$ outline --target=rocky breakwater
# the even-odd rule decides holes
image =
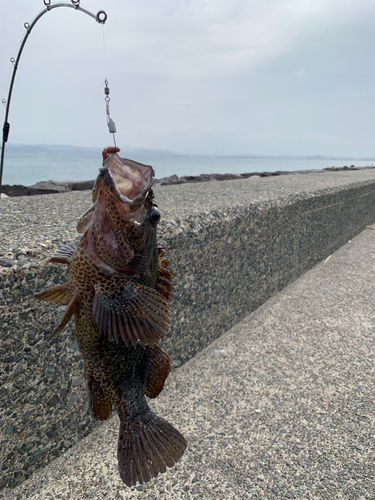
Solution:
[[[331,167],[323,169],[290,171],[261,172],[243,173],[232,173],[220,174],[216,173],[210,174],[202,174],[195,176],[185,176],[179,177],[175,175],[153,180],[155,184],[168,185],[209,182],[245,179],[251,177],[272,177],[291,174],[303,174],[320,173],[326,171],[335,172],[352,170],[370,169],[375,167],[356,167],[352,164],[350,167],[346,166],[342,167]],[[81,181],[66,181],[51,180],[47,181],[41,181],[31,186],[17,185],[3,185],[0,192],[8,197],[29,196],[47,194],[65,193],[73,191],[81,191],[92,190],[95,180]]]
[[[173,185],[191,183],[212,182],[219,181],[236,180],[245,179],[251,177],[274,177],[291,174],[302,174],[321,173],[327,171],[333,172],[346,171],[351,171],[363,169],[369,169],[375,167],[356,167],[352,164],[350,167],[346,166],[342,167],[330,167],[323,169],[300,170],[294,171],[255,172],[247,173],[236,173],[216,174],[218,173],[208,174],[202,174],[195,176],[185,176],[179,177],[175,175],[155,180],[155,183],[158,183],[162,185]]]
[[[94,180],[84,181],[64,181],[51,180],[47,181],[41,181],[29,186],[19,185],[3,185],[0,191],[9,197],[28,196],[47,194],[66,193],[72,191],[80,191],[91,190],[94,185]]]

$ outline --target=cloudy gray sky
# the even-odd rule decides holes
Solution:
[[[93,12],[104,9],[109,17],[104,27],[80,12],[65,8],[55,9],[40,19],[27,41],[17,74],[9,116],[11,127],[10,142],[32,144],[66,144],[101,147],[111,143],[106,123],[103,82],[108,77],[111,93],[111,112],[117,126],[117,142],[122,146],[160,148],[171,150],[219,154],[302,155],[375,156],[375,0],[182,0],[87,0],[80,5]],[[30,22],[44,6],[43,0],[12,0],[1,4],[0,31],[0,98],[6,98],[12,69],[9,57],[15,57],[24,32],[23,22]]]

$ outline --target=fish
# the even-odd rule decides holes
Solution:
[[[173,287],[170,282],[174,275],[166,268],[172,263],[163,257],[167,250],[157,245],[157,225],[161,217],[152,188],[154,173],[153,167],[119,157],[120,148],[109,147],[103,150],[103,163],[92,192],[92,207],[78,220],[77,231],[82,234],[81,240],[62,246],[47,262],[68,264],[70,268],[68,282],[34,294],[34,298],[67,305],[65,313],[49,339],[61,332],[74,315],[75,335],[84,364],[83,371],[88,394],[89,412],[94,420],[103,421],[111,417],[113,405],[120,419],[117,453],[119,475],[128,487],[148,482],[174,465],[184,454],[187,445],[184,436],[168,422],[154,413],[150,408],[145,397],[156,398],[163,389],[165,381],[171,369],[170,359],[159,344],[171,328],[171,314],[169,304]]]

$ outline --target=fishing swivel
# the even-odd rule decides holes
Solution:
[[[109,132],[113,134],[113,138],[115,147],[116,147],[116,142],[115,138],[116,128],[115,122],[113,120],[110,116],[110,112],[109,107],[110,98],[109,96],[110,90],[108,86],[108,80],[106,79],[104,83],[105,83],[105,87],[104,89],[106,105],[107,123],[109,130]]]

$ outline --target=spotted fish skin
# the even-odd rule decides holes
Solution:
[[[157,247],[156,230],[160,216],[152,191],[153,168],[117,156],[118,149],[108,148],[103,153],[103,165],[93,190],[93,207],[78,221],[77,230],[84,233],[79,243],[70,243],[58,251],[49,261],[70,264],[70,272],[67,284],[52,288],[35,295],[39,299],[68,304],[64,317],[51,336],[58,334],[74,315],[76,336],[80,353],[84,361],[84,374],[89,397],[89,412],[95,420],[106,420],[111,414],[113,405],[120,419],[118,447],[118,465],[121,478],[128,487],[149,481],[179,461],[186,448],[186,440],[173,426],[152,412],[144,396],[154,398],[158,396],[170,371],[170,359],[158,344],[170,329],[171,321],[169,305],[172,274],[165,268],[171,263],[163,257],[165,250]]]

